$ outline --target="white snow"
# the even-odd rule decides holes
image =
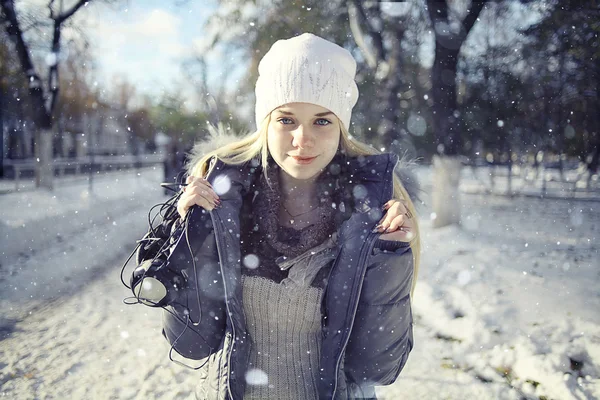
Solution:
[[[600,202],[466,195],[461,196],[462,226],[432,230],[429,205],[420,206],[423,234],[423,256],[413,304],[415,347],[395,384],[377,389],[383,399],[588,399],[600,397],[600,274],[599,261]],[[142,305],[125,305],[123,299],[133,294],[121,284],[119,274],[123,263],[147,228],[146,214],[152,205],[166,199],[159,185],[163,171],[147,169],[138,178],[132,171],[95,180],[94,193],[88,193],[86,182],[63,185],[51,193],[36,190],[0,195],[0,395],[9,398],[45,398],[192,399],[197,372],[173,363],[168,358],[169,346],[161,334],[161,311]],[[425,168],[418,174],[429,191],[430,172]],[[465,190],[477,183],[467,178],[463,183]],[[132,262],[123,277],[127,282],[134,266]],[[193,360],[183,360],[174,353],[173,357],[195,366]]]
[[[415,347],[398,382],[389,389],[382,389],[381,393],[393,398],[404,393],[414,393],[414,397],[453,398],[522,398],[583,399],[599,397],[600,330],[598,310],[600,304],[598,250],[598,232],[600,224],[596,203],[573,204],[572,202],[475,196],[463,196],[463,226],[431,230],[429,221],[425,222],[423,261],[415,294],[413,309],[415,316]],[[586,215],[584,222],[575,228],[570,222],[568,208]],[[570,358],[583,364],[580,370],[572,369]],[[427,386],[438,386],[439,396]]]

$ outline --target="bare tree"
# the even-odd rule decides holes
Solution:
[[[413,31],[414,36],[418,36],[422,31],[421,24],[411,24],[410,21],[417,21],[423,18],[420,14],[421,10],[417,0],[397,3],[393,13],[385,11],[379,2],[365,2],[357,0],[347,0],[350,31],[365,60],[365,63],[373,73],[376,86],[381,89],[376,91],[377,100],[376,115],[382,115],[376,130],[380,138],[380,142],[391,145],[391,151],[413,149],[412,139],[406,130],[402,128],[403,123],[407,120],[406,111],[401,105],[401,100],[411,98],[405,95],[414,93],[412,82],[408,78],[407,74],[410,67],[406,64],[407,54],[406,49],[411,46],[413,51],[418,47],[413,43],[409,46],[404,45],[409,31]]]
[[[48,70],[46,87],[43,83],[33,62],[30,49],[24,38],[24,32],[20,25],[20,21],[13,0],[0,0],[0,4],[3,15],[3,21],[6,32],[13,42],[21,68],[28,82],[28,91],[33,110],[33,117],[37,128],[35,136],[37,164],[35,173],[36,177],[36,186],[53,189],[52,143],[54,119],[54,112],[59,90],[59,76],[58,63],[61,41],[61,32],[64,25],[80,8],[85,6],[92,0],[79,0],[63,11],[63,1],[61,0],[58,12],[53,0],[48,2],[49,16],[52,23],[52,33],[51,52],[48,58]]]
[[[432,199],[432,204],[436,217],[434,221],[434,226],[439,227],[447,225],[460,223],[460,212],[459,187],[461,163],[459,156],[462,151],[462,144],[459,114],[457,108],[456,76],[459,53],[462,46],[485,4],[484,1],[461,2],[448,0],[444,1],[432,0],[427,0],[427,7],[436,41],[434,62],[432,69],[432,89],[435,138],[438,155],[434,157],[434,177]],[[462,5],[462,10],[457,9]],[[464,14],[462,20],[460,14]]]
[[[382,104],[381,114],[382,118],[377,131],[382,137],[384,143],[392,143],[394,139],[402,137],[399,128],[399,99],[397,94],[401,92],[403,81],[401,73],[402,69],[402,57],[401,44],[407,25],[398,20],[391,26],[385,26],[385,20],[381,13],[381,9],[378,3],[366,3],[356,0],[349,0],[348,5],[349,21],[352,34],[368,65],[375,73],[375,79],[385,89],[381,94],[384,99],[378,104]],[[384,45],[386,32],[389,38],[390,46],[388,50]],[[371,46],[367,45],[367,37],[370,38]]]
[[[200,103],[199,110],[209,115],[211,123],[215,124],[229,117],[230,109],[234,108],[238,102],[235,95],[231,95],[227,92],[226,84],[233,69],[236,64],[231,60],[224,60],[220,65],[218,80],[213,76],[209,76],[206,54],[214,49],[211,45],[205,49],[198,50],[191,56],[182,62],[181,69],[190,84],[191,84]]]

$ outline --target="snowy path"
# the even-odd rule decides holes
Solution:
[[[97,181],[93,194],[88,193],[86,184],[66,186],[53,193],[39,192],[14,193],[0,197],[2,220],[2,265],[0,272],[1,309],[0,326],[0,396],[23,399],[36,398],[68,399],[189,398],[189,384],[177,385],[192,376],[168,360],[168,347],[160,334],[160,311],[141,306],[127,306],[121,301],[131,294],[120,282],[119,274],[122,263],[147,228],[146,215],[151,206],[166,199],[157,185],[161,178],[162,171],[147,169],[138,178],[129,173],[108,176]],[[20,241],[24,237],[31,238],[26,242]]]
[[[431,230],[429,221],[425,221],[423,262],[414,300],[416,346],[397,384],[380,392],[390,398],[483,399],[537,399],[544,395],[549,399],[585,399],[600,398],[600,214],[598,203],[563,201],[543,201],[534,199],[475,196],[463,196],[463,226]]]
[[[396,384],[378,391],[382,399],[536,399],[543,395],[550,399],[588,399],[600,397],[600,237],[600,211],[597,203],[558,202],[463,195],[463,226],[432,230],[429,221],[423,222],[424,252],[413,308],[415,319],[415,347]],[[2,255],[0,270],[0,396],[23,399],[192,399],[195,373],[168,360],[169,347],[161,334],[161,311],[140,305],[128,306],[121,301],[131,294],[119,281],[120,266],[146,227],[145,217],[149,207],[164,198],[156,184],[160,179],[159,171],[146,171],[142,176],[107,180],[101,195],[88,196],[84,186],[52,195],[28,193],[0,196]],[[26,234],[36,242],[5,241]],[[39,228],[25,234],[18,231],[29,225]],[[24,209],[50,210],[36,215]],[[424,205],[421,216],[430,215]]]

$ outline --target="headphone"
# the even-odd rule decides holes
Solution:
[[[188,184],[181,182],[174,183],[161,183],[161,186],[177,193],[163,203],[156,204],[148,212],[149,231],[141,239],[136,241],[137,245],[122,266],[120,277],[122,284],[133,292],[133,297],[128,297],[122,300],[127,305],[143,304],[151,307],[164,309],[180,321],[185,324],[185,329],[173,342],[169,351],[169,359],[178,364],[196,371],[203,367],[208,359],[198,367],[194,368],[172,358],[172,352],[176,343],[185,332],[189,328],[208,344],[204,336],[192,327],[199,325],[201,321],[192,321],[189,308],[180,302],[181,298],[188,287],[188,280],[185,271],[177,269],[171,265],[169,250],[185,236],[188,249],[191,255],[194,272],[197,275],[195,258],[189,241],[188,232],[189,219],[196,206],[192,206],[188,211],[182,223],[177,226],[176,222],[179,217],[176,205],[183,192],[181,189]],[[134,270],[127,285],[123,278],[123,272],[135,253],[138,266]],[[199,309],[200,304],[198,280],[194,279]],[[185,316],[185,320],[167,308],[167,304]],[[152,211],[160,206],[158,213],[152,218]],[[217,350],[210,347],[210,354]],[[160,216],[158,223],[155,221]]]

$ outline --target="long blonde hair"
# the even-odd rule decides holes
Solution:
[[[271,113],[264,120],[257,131],[245,135],[240,139],[233,142],[224,144],[213,150],[203,151],[202,154],[198,154],[202,147],[197,147],[193,150],[191,160],[187,165],[188,173],[193,176],[202,177],[206,176],[211,158],[215,156],[227,164],[240,164],[250,161],[260,154],[261,164],[265,173],[268,166],[268,156],[267,133],[271,118]],[[419,270],[421,246],[419,225],[415,207],[413,202],[401,181],[396,169],[393,178],[393,199],[402,199],[413,217],[413,221],[415,226],[414,235],[410,242],[413,255],[414,267],[414,273],[411,288],[411,299],[413,296]],[[379,154],[383,153],[374,148],[351,137],[344,125],[340,121],[340,146],[349,157]],[[219,133],[214,127],[210,129],[212,135],[216,137]],[[219,131],[223,131],[222,125],[219,123]]]

